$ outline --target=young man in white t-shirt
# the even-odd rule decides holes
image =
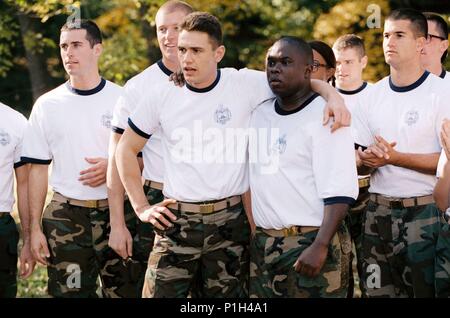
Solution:
[[[449,44],[448,37],[448,26],[446,21],[442,17],[434,13],[428,12],[423,14],[427,18],[428,32],[427,39],[421,55],[421,60],[422,66],[430,72],[446,80],[450,84],[450,76],[448,71],[446,71],[443,65],[448,54],[448,48]]]
[[[341,95],[351,113],[357,104],[358,99],[368,92],[370,84],[364,81],[362,77],[365,68],[368,62],[368,58],[366,54],[363,39],[353,34],[347,34],[338,38],[333,45],[333,49],[336,60],[336,65],[335,82],[337,90]],[[361,239],[362,233],[362,218],[363,212],[366,207],[369,197],[369,192],[368,192],[370,176],[367,175],[358,176],[359,192],[358,198],[355,203],[350,209],[346,218],[346,222],[350,232],[355,247],[356,255],[356,266],[360,290],[363,298],[365,296],[364,287],[361,281],[362,271]],[[353,253],[350,259],[349,274],[349,287],[348,298],[352,298],[354,293],[353,262]]]
[[[157,38],[162,55],[162,59],[152,65],[128,81],[124,87],[123,92],[115,107],[112,122],[112,133],[110,139],[107,184],[108,182],[108,196],[111,219],[111,233],[109,239],[109,245],[124,259],[141,264],[143,273],[145,273],[148,257],[153,245],[154,233],[151,224],[141,222],[134,212],[129,200],[124,201],[124,189],[119,177],[114,156],[117,145],[125,129],[128,125],[128,118],[139,103],[148,93],[150,88],[159,84],[174,85],[169,80],[169,76],[179,69],[178,63],[177,44],[179,30],[178,25],[188,13],[193,12],[193,8],[185,2],[175,0],[164,3],[159,9],[155,17]],[[148,200],[152,205],[161,202],[164,197],[162,193],[164,169],[161,148],[161,141],[160,132],[156,131],[142,149],[143,165],[142,175],[145,180],[144,189]]]
[[[102,281],[102,289],[104,297],[138,297],[140,292],[136,288],[137,278],[130,274],[118,255],[107,245],[109,232],[109,216],[106,183],[106,158],[108,154],[108,146],[113,108],[122,91],[120,87],[100,77],[98,70],[98,60],[102,51],[102,40],[100,31],[94,22],[81,20],[66,24],[62,27],[60,37],[60,52],[64,67],[69,76],[69,80],[53,90],[41,96],[34,105],[24,139],[22,160],[31,164],[29,180],[29,204],[31,219],[31,248],[34,256],[37,261],[48,266],[48,292],[53,297],[96,297],[97,280],[99,273]],[[41,221],[48,185],[48,166],[52,162],[52,170],[50,183],[54,192],[52,200],[45,210]]]
[[[450,191],[449,182],[449,170],[450,166],[448,159],[450,156],[450,123],[447,119],[443,125],[441,135],[443,149],[441,153],[438,165],[437,172],[438,181],[434,191],[434,197],[443,217],[443,225],[436,244],[436,262],[435,275],[436,297],[450,297],[450,216],[447,211],[449,206],[448,201]],[[445,20],[440,16],[434,13],[425,13],[428,25],[428,37],[421,58],[423,66],[428,70],[443,79],[447,84],[446,88],[450,87],[450,74],[444,69],[443,64],[447,56],[448,44],[448,26]]]
[[[31,254],[30,245],[30,229],[27,197],[28,173],[28,167],[20,159],[23,137],[27,122],[25,117],[20,113],[5,105],[0,102],[0,298],[15,298],[17,290],[17,247],[19,239],[19,233],[14,220],[11,215],[14,203],[14,173],[17,181],[17,189],[18,209],[21,222],[23,241],[23,245],[20,256],[20,276],[24,278],[29,277],[33,271],[35,262]]]
[[[250,165],[249,173],[253,219],[257,227],[250,249],[250,296],[267,298],[280,297],[346,297],[348,290],[348,270],[351,248],[351,239],[344,222],[349,207],[355,202],[358,192],[353,139],[350,128],[344,128],[333,134],[319,122],[326,102],[310,89],[310,77],[312,70],[312,50],[306,42],[294,37],[283,37],[269,49],[266,62],[267,79],[275,97],[263,103],[253,112],[250,125],[249,159]]]
[[[390,66],[391,75],[373,85],[367,95],[354,109],[352,124],[356,133],[356,143],[367,148],[366,150],[358,149],[360,171],[371,173],[370,198],[364,219],[364,231],[362,240],[364,265],[363,272],[363,282],[369,297],[433,297],[435,293],[434,283],[435,247],[436,239],[440,230],[440,217],[432,196],[433,189],[436,183],[436,169],[441,148],[439,135],[443,118],[449,117],[448,101],[450,97],[448,90],[441,79],[425,70],[421,65],[420,59],[427,35],[427,21],[421,13],[411,9],[400,9],[392,12],[385,21],[383,47],[386,61]]]
[[[183,88],[160,85],[137,108],[130,118],[129,125],[119,143],[116,155],[119,173],[135,210],[141,220],[152,223],[157,233],[154,246],[149,259],[147,276],[148,297],[186,297],[194,281],[194,276],[199,273],[202,295],[206,297],[245,297],[248,293],[248,248],[250,228],[244,212],[241,197],[248,189],[247,154],[247,130],[252,110],[262,101],[272,96],[263,73],[250,70],[220,69],[216,68],[225,53],[220,22],[213,16],[206,13],[192,13],[183,21],[178,41],[179,58],[186,84]],[[157,129],[161,129],[163,158],[165,168],[163,193],[168,199],[157,206],[150,206],[142,189],[136,155]],[[326,92],[334,93],[326,83],[317,83]]]

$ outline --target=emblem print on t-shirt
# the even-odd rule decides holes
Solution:
[[[215,112],[215,120],[216,122],[221,124],[224,125],[230,120],[232,116],[231,111],[227,108],[226,108],[221,104],[220,104],[218,109]]]
[[[407,112],[405,116],[405,123],[409,126],[411,126],[417,122],[419,118],[419,114],[418,111],[412,110],[411,110]]]
[[[284,134],[276,140],[272,148],[272,151],[279,154],[283,154],[285,151],[287,146],[286,135],[287,134]]]
[[[7,132],[2,129],[0,129],[0,144],[3,146],[5,146],[9,144],[10,142],[10,136]]]
[[[102,118],[101,121],[103,126],[109,129],[111,128],[112,114],[108,113],[103,115],[102,114]]]

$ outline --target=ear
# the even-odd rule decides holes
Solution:
[[[329,68],[326,70],[327,78],[331,78],[335,73],[335,68]]]
[[[447,40],[443,40],[445,41],[441,41],[440,46],[440,50],[442,55],[447,49],[448,51],[449,41]]]
[[[311,65],[307,65],[305,69],[304,76],[305,79],[310,79],[311,77],[312,72],[313,70],[313,66]]]
[[[416,48],[418,53],[422,53],[424,49],[426,40],[425,37],[418,37],[416,40]]]
[[[363,70],[367,65],[368,61],[368,58],[365,54],[365,56],[361,58],[361,62]]]
[[[94,55],[98,57],[100,56],[103,50],[103,47],[101,43],[98,43],[94,45],[93,49],[94,51]]]
[[[214,53],[216,62],[219,63],[223,58],[225,54],[226,48],[225,50],[225,46],[222,45],[216,48]]]

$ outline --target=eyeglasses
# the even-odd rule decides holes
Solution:
[[[313,68],[313,72],[316,72],[320,67],[324,67],[328,69],[329,67],[329,66],[325,64],[321,64],[318,60],[313,60],[312,66]]]
[[[431,34],[427,34],[427,41],[429,41],[429,42],[434,38],[440,39],[442,41],[447,40],[446,38],[436,35]]]

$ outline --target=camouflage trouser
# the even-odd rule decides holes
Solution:
[[[97,279],[99,275],[102,283],[102,291],[103,297],[137,297],[138,291],[136,287],[138,283],[140,269],[126,263],[108,246],[108,242],[110,229],[108,208],[86,208],[53,201],[45,209],[42,221],[43,231],[47,239],[50,251],[50,257],[48,261],[48,291],[50,296],[57,297],[97,297]]]
[[[17,247],[19,239],[19,234],[14,220],[10,214],[2,214],[0,218],[0,298],[12,298],[16,297],[17,289],[17,270],[18,252]]]
[[[438,238],[436,250],[436,261],[435,278],[436,296],[442,298],[440,297],[450,298],[450,224],[444,221],[441,231]]]
[[[173,227],[165,231],[155,230],[156,234],[154,246],[150,256],[143,293],[143,297],[161,298],[166,297],[187,297],[192,288],[201,288],[201,294],[195,291],[191,292],[192,298],[201,295],[205,297],[248,297],[248,270],[249,262],[248,247],[250,231],[249,224],[241,203],[227,209],[208,214],[182,212],[170,209],[177,217]]]
[[[364,218],[364,231],[362,240],[363,262],[363,281],[368,297],[434,297],[435,292],[434,287],[435,247],[440,228],[439,211],[434,204],[398,209],[393,209],[377,204],[370,199]]]
[[[368,200],[370,195],[368,191],[368,187],[360,188],[360,192],[355,204],[350,208],[348,213],[345,219],[345,222],[349,230],[353,244],[354,244],[356,253],[356,264],[357,273],[359,280],[359,285],[361,292],[362,297],[367,297],[361,280],[362,274],[362,247],[361,242],[363,229],[362,224],[364,210],[366,209]],[[347,296],[348,298],[352,298],[354,294],[354,287],[355,281],[353,273],[353,260],[355,257],[354,253],[352,251],[349,263],[350,261],[349,270],[349,290]]]
[[[346,297],[348,288],[349,259],[351,251],[351,239],[346,227],[343,223],[329,245],[327,258],[318,276],[313,278],[301,275],[294,270],[294,264],[303,251],[312,244],[316,237],[318,231],[294,236],[278,237],[271,237],[260,229],[257,230],[250,246],[250,297],[261,298],[269,298],[286,297],[295,298]]]
[[[141,297],[145,278],[145,274],[147,267],[148,258],[152,249],[155,235],[153,230],[153,226],[149,223],[144,223],[140,221],[133,209],[129,200],[125,200],[125,219],[127,227],[133,239],[133,255],[127,262],[127,267],[131,277],[137,277],[137,282],[134,293],[132,297],[137,298]],[[161,202],[164,198],[161,190],[148,187],[143,188],[151,205]]]

